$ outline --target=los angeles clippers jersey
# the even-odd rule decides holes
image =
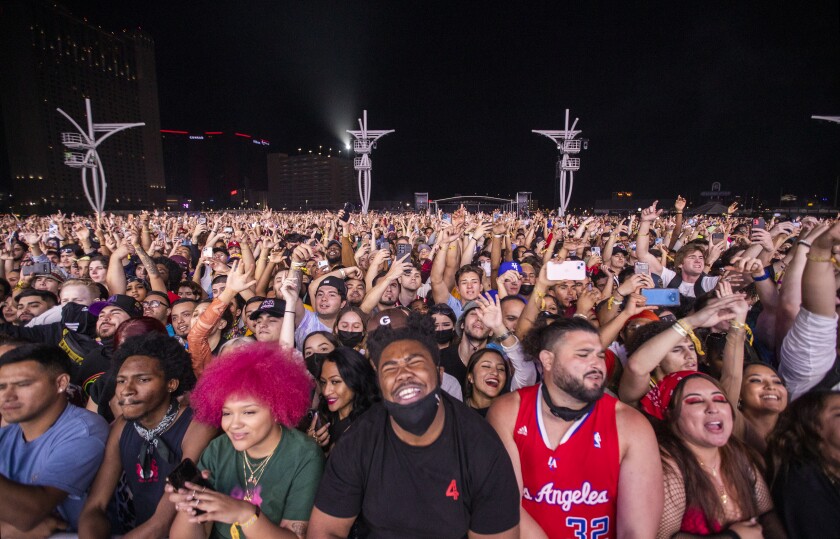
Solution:
[[[618,437],[616,422],[616,399],[605,393],[589,414],[571,426],[564,439],[554,450],[549,449],[540,409],[542,384],[518,390],[521,399],[513,436],[519,451],[523,482],[522,506],[537,522],[550,538],[606,539],[615,537],[616,500],[620,466]]]

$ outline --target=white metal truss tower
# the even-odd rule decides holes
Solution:
[[[358,120],[360,128],[360,130],[356,131],[347,130],[348,133],[354,136],[353,147],[354,152],[360,156],[354,158],[354,168],[358,173],[358,179],[359,191],[363,214],[367,214],[370,199],[371,189],[371,164],[370,153],[376,146],[376,141],[383,136],[393,132],[396,130],[368,130],[367,125],[367,111],[364,109],[362,118]]]
[[[558,152],[558,162],[559,202],[558,215],[563,216],[569,206],[573,185],[573,175],[580,167],[580,158],[575,157],[585,146],[585,141],[574,138],[582,132],[575,129],[579,118],[575,118],[570,128],[569,121],[569,109],[566,109],[564,130],[532,130],[532,132],[549,138],[556,144]]]
[[[70,121],[79,133],[66,132],[61,134],[62,143],[68,150],[64,152],[64,163],[68,166],[81,169],[82,182],[84,193],[94,212],[98,214],[103,213],[106,197],[107,184],[103,165],[97,151],[97,147],[108,138],[116,133],[130,128],[144,126],[146,123],[106,123],[98,124],[93,122],[90,99],[85,99],[87,122],[87,132],[82,127],[60,108],[56,110]],[[91,172],[91,180],[93,196],[88,185],[87,172],[89,168]],[[105,133],[97,141],[95,133]]]

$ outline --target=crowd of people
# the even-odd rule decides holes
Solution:
[[[289,537],[500,538],[840,537],[840,364],[837,353],[840,220],[742,216],[734,204],[724,215],[689,215],[680,196],[667,209],[654,204],[635,215],[614,216],[456,212],[450,213],[245,213],[1,216],[0,289],[0,537],[253,538]]]

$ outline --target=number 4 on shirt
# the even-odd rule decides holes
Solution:
[[[453,479],[450,483],[446,491],[446,497],[450,497],[457,501],[459,497],[459,493],[457,489],[457,485],[455,480]]]

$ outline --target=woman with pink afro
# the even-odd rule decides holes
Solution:
[[[197,463],[207,484],[186,483],[186,487],[175,492],[171,486],[167,487],[178,514],[170,531],[170,537],[205,539],[209,537],[304,537],[323,467],[323,454],[313,440],[294,428],[308,409],[313,382],[303,362],[294,350],[280,348],[275,343],[255,343],[240,347],[209,364],[198,381],[190,399],[197,420],[220,427],[226,434],[212,440]]]

